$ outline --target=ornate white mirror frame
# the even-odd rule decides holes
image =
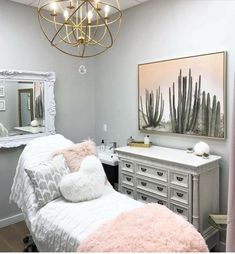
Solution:
[[[44,88],[45,94],[44,99],[45,103],[44,107],[45,111],[45,133],[33,134],[20,135],[5,137],[0,137],[0,148],[11,148],[20,146],[25,145],[30,141],[35,138],[48,135],[55,134],[55,124],[56,106],[54,96],[54,86],[56,77],[54,72],[40,72],[28,71],[6,70],[0,70],[0,81],[33,81],[44,82]]]

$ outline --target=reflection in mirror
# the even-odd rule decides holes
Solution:
[[[0,137],[14,136],[19,135],[45,133],[45,113],[44,92],[44,82],[13,81],[5,80],[0,84],[4,91],[4,95],[0,99],[5,101],[5,106],[4,110],[0,110]]]
[[[29,89],[18,89],[18,93],[19,111],[19,126],[29,126],[34,117],[33,110],[33,89],[31,88]]]

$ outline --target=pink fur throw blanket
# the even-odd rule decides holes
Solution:
[[[72,145],[72,146],[66,149],[63,149],[55,151],[52,155],[52,157],[62,154],[63,154],[65,161],[66,164],[72,173],[73,172],[78,171],[80,167],[82,160],[87,156],[91,155],[95,155],[97,154],[96,150],[96,146],[94,142],[91,140],[85,140],[84,142]]]
[[[81,244],[78,249],[79,252],[208,252],[208,249],[204,239],[199,232],[195,229],[193,225],[188,222],[182,217],[170,211],[167,207],[156,204],[146,204],[139,208],[121,214],[113,220],[106,223],[100,227],[93,233],[86,238]]]

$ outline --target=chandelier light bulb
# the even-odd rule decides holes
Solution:
[[[110,9],[109,5],[106,5],[104,9],[105,13],[105,18],[107,18],[109,13]]]
[[[95,3],[95,7],[97,11],[101,11],[101,9],[99,5],[100,1],[101,0],[94,0]]]
[[[98,8],[98,7],[100,0],[94,0],[96,8]]]
[[[56,2],[53,1],[51,4],[51,7],[52,11],[56,11],[56,6],[57,8]]]
[[[90,10],[87,15],[88,19],[88,24],[91,24],[91,22],[93,15],[92,11]]]
[[[53,1],[50,5],[52,11],[51,15],[54,16],[56,16],[56,11],[57,7],[56,2]]]
[[[67,9],[66,11],[65,9],[64,14],[65,21],[67,21],[69,17],[69,13]]]

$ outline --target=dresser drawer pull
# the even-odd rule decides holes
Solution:
[[[182,214],[183,212],[183,210],[178,208],[176,209],[179,214]]]
[[[147,197],[143,196],[141,196],[142,200],[146,201],[147,199]]]
[[[125,192],[129,195],[131,195],[132,192],[128,190]]]
[[[162,177],[163,175],[163,173],[161,172],[157,172],[158,176]]]
[[[176,193],[178,197],[182,198],[184,195],[185,194],[181,193],[178,192]]]
[[[143,172],[146,172],[148,170],[145,168],[141,168],[142,173]]]
[[[165,204],[162,202],[164,201],[159,200],[157,203],[161,205]]]
[[[126,177],[126,179],[129,183],[131,180],[131,178],[130,177]]]
[[[179,182],[182,182],[183,181],[183,177],[176,177]]]
[[[161,187],[157,187],[158,190],[162,192],[163,190],[163,188]]]
[[[127,168],[130,168],[132,166],[129,164],[125,164]]]
[[[144,182],[141,182],[142,187],[143,186],[146,186],[148,184]]]

